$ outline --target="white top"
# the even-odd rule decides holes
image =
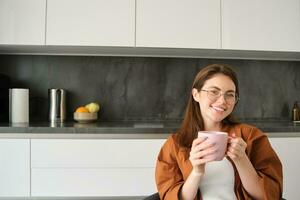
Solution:
[[[203,200],[233,200],[237,199],[235,194],[234,191],[234,179],[235,179],[233,166],[232,165],[228,159],[225,158],[221,161],[216,161],[207,163],[205,167],[205,173],[202,180],[201,181],[199,186],[200,188]]]

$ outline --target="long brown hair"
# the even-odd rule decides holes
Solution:
[[[234,83],[236,88],[236,92],[239,97],[239,93],[238,80],[236,74],[228,65],[220,64],[213,64],[207,66],[199,71],[194,80],[189,97],[186,109],[184,118],[180,128],[178,132],[178,142],[180,146],[190,148],[193,140],[197,137],[197,132],[203,130],[204,130],[204,124],[200,108],[199,103],[194,100],[192,94],[192,89],[194,88],[200,91],[202,88],[205,82],[217,74],[222,74],[228,76]],[[234,119],[231,113],[223,120],[223,124],[229,124],[229,125],[237,123]]]

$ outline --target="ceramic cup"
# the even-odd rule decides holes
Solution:
[[[198,137],[202,137],[207,138],[208,142],[216,144],[217,150],[214,154],[210,155],[209,156],[209,157],[213,156],[215,161],[221,161],[224,157],[227,149],[228,135],[226,132],[208,131],[199,131],[198,133]]]

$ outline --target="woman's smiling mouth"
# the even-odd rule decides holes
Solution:
[[[219,112],[223,112],[227,110],[228,109],[216,106],[211,106],[215,111]]]

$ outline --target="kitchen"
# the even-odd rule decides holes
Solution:
[[[300,54],[300,0],[282,1],[257,1],[237,2],[233,0],[208,0],[185,2],[133,0],[94,1],[42,0],[0,0],[0,73],[9,76],[12,87],[29,88],[29,127],[15,127],[5,122],[0,126],[1,144],[1,162],[11,163],[1,167],[1,182],[0,197],[61,197],[80,196],[90,197],[113,196],[144,196],[155,192],[154,173],[156,155],[165,138],[179,127],[184,111],[187,93],[195,73],[205,65],[213,63],[225,63],[231,65],[238,74],[241,87],[241,100],[238,104],[235,113],[239,120],[254,124],[270,136],[272,144],[284,162],[284,197],[288,199],[298,199],[297,186],[297,170],[300,162],[296,155],[300,147],[300,125],[291,121],[293,103],[300,100],[300,70],[299,66]],[[48,115],[48,88],[62,88],[66,90],[66,123],[50,125]],[[81,124],[73,120],[73,113],[77,107],[95,101],[100,104],[97,123]],[[111,183],[114,189],[105,180],[105,176],[117,173],[129,182],[123,182],[115,175]],[[129,149],[118,155],[108,146],[115,143],[122,149]],[[81,184],[70,186],[74,182],[82,181],[83,177],[95,184]],[[115,162],[103,152],[117,156]],[[133,160],[127,155],[137,154],[138,159]],[[11,168],[15,162],[20,164],[18,169]],[[78,173],[82,175],[74,180],[72,176]],[[136,181],[133,177],[139,177],[143,184]],[[15,156],[7,157],[7,152]]]

